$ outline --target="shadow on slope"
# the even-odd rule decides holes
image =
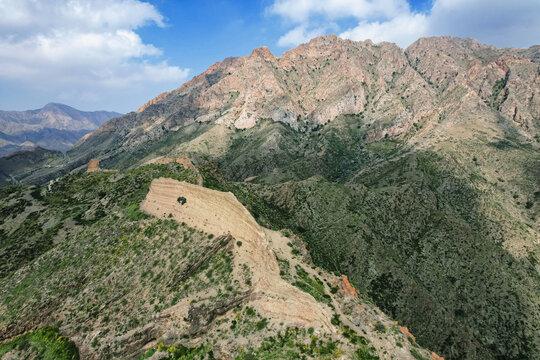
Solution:
[[[464,171],[451,157],[429,152],[417,152],[359,177],[356,184],[346,185],[328,181],[320,177],[270,186],[243,183],[229,184],[217,181],[206,170],[207,184],[232,190],[261,223],[280,228],[289,227],[304,239],[315,262],[329,270],[348,274],[362,292],[368,293],[383,310],[410,327],[421,344],[432,348],[451,359],[468,358],[534,359],[540,352],[535,337],[539,314],[538,310],[539,278],[535,268],[537,256],[534,252],[518,255],[507,252],[506,246],[524,239],[532,245],[535,240],[532,225],[508,214],[506,208],[493,197],[495,192],[481,175]]]

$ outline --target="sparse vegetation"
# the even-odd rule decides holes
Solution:
[[[15,357],[23,358],[31,354],[33,357],[45,360],[79,360],[79,354],[75,344],[69,339],[62,336],[56,328],[50,327],[45,327],[35,331],[18,337],[6,343],[0,345],[0,358],[9,353],[13,353]]]
[[[311,277],[299,264],[295,268],[296,272],[296,276],[293,285],[294,285],[313,296],[316,300],[325,303],[330,303],[331,299],[329,295],[326,294],[324,283],[320,279],[316,277]]]
[[[501,102],[498,98],[505,85],[505,79],[498,79],[493,86],[491,95],[490,96],[487,101],[488,105],[496,110],[499,110]]]

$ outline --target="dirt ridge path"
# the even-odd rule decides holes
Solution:
[[[184,222],[189,226],[217,236],[229,233],[238,241],[242,241],[242,246],[235,246],[235,266],[248,265],[252,272],[253,295],[249,301],[258,311],[272,319],[278,319],[293,326],[309,326],[323,329],[334,333],[330,312],[312,297],[281,278],[277,261],[264,228],[258,225],[254,218],[232,193],[226,193],[167,178],[160,178],[152,181],[149,192],[140,206],[141,210],[160,218],[173,218],[180,223]],[[182,205],[176,200],[181,196],[187,201]]]

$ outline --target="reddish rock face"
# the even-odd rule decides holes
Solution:
[[[408,328],[404,326],[400,326],[399,328],[402,333],[408,337],[409,337],[414,341],[416,341],[416,338],[410,332]]]
[[[358,292],[357,291],[350,283],[347,275],[341,275],[342,279],[342,283],[341,292],[343,295],[354,297],[357,296]]]
[[[104,131],[121,135],[124,146],[155,140],[164,133],[195,122],[217,123],[240,129],[250,128],[263,118],[288,124],[294,130],[305,131],[323,125],[343,115],[362,115],[362,121],[371,128],[364,136],[369,143],[386,137],[401,138],[412,129],[427,128],[443,119],[450,126],[457,123],[468,123],[481,118],[493,122],[503,118],[526,137],[535,138],[540,128],[540,91],[539,48],[521,49],[500,49],[482,44],[473,39],[446,37],[420,39],[404,50],[391,43],[354,42],[331,35],[319,37],[286,52],[278,59],[265,47],[256,49],[246,57],[228,58],[211,66],[204,72],[173,91],[162,93],[139,108],[137,112],[110,121],[88,138],[99,137]]]
[[[185,157],[177,157],[175,161],[180,164],[186,169],[196,169],[195,167],[189,159]]]
[[[435,353],[432,353],[430,357],[430,360],[444,360],[444,357],[442,357]]]
[[[100,171],[99,162],[99,160],[97,159],[91,159],[88,164],[87,173],[96,172],[96,171]]]
[[[488,116],[497,114],[505,118],[526,136],[534,137],[540,131],[540,82],[538,56],[540,52],[537,46],[526,49],[500,49],[482,44],[473,39],[463,39],[452,37],[436,37],[418,40],[406,49],[406,53],[412,66],[440,93],[441,103],[449,114],[466,118]]]
[[[160,94],[147,102],[138,108],[136,112],[139,113],[143,111],[149,106],[154,104],[164,99],[170,92],[164,92]]]

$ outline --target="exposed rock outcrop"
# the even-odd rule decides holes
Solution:
[[[171,132],[194,123],[221,124],[232,129],[252,128],[263,119],[284,123],[298,131],[311,131],[345,114],[360,116],[363,124],[369,127],[363,138],[367,143],[386,138],[404,138],[420,129],[431,129],[434,124],[441,123],[443,129],[456,123],[464,126],[481,118],[488,123],[496,123],[501,118],[523,135],[531,138],[538,137],[540,110],[538,46],[527,49],[499,49],[481,44],[474,40],[449,37],[420,39],[404,50],[392,43],[355,42],[330,35],[319,37],[286,52],[278,58],[264,48],[258,48],[246,57],[229,58],[215,64],[175,90],[161,94],[144,105],[139,110],[108,122],[76,147],[76,151],[97,151],[91,144],[121,141],[118,151],[162,138]],[[217,147],[223,147],[222,140],[205,144],[208,153],[214,153]]]
[[[96,172],[101,170],[99,166],[99,160],[97,159],[91,159],[88,164],[86,173],[87,172],[88,173]]]
[[[331,314],[314,299],[306,296],[302,291],[283,280],[280,276],[277,261],[268,246],[268,240],[263,230],[255,221],[251,215],[232,193],[225,193],[170,179],[162,178],[153,181],[148,194],[141,206],[141,210],[156,216],[166,218],[172,217],[178,221],[213,234],[219,234],[228,233],[238,241],[242,241],[242,246],[234,249],[237,254],[235,261],[239,267],[241,263],[247,264],[253,274],[253,284],[251,302],[259,312],[273,319],[279,319],[293,326],[311,326],[322,327],[327,330],[331,329]],[[182,206],[176,201],[179,196],[185,197],[186,203]],[[219,240],[220,244],[230,237],[226,237]]]

